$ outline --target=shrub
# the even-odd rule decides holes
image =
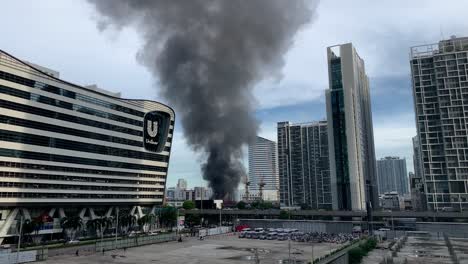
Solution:
[[[360,246],[352,249],[348,252],[349,260],[349,264],[356,264],[360,263],[362,259],[366,254],[366,253]]]
[[[195,208],[195,203],[192,201],[190,200],[186,200],[188,201],[184,201],[182,207],[186,210],[190,210]]]

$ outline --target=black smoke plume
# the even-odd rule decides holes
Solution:
[[[258,129],[258,124],[253,115],[254,109],[253,86],[262,79],[279,75],[284,62],[284,55],[293,42],[294,35],[304,25],[310,21],[313,16],[317,1],[295,0],[89,0],[100,15],[97,26],[102,30],[109,26],[119,29],[126,26],[133,26],[143,38],[144,44],[137,54],[138,61],[145,65],[159,82],[160,92],[176,110],[181,120],[185,136],[192,149],[207,154],[207,160],[202,166],[203,177],[213,189],[215,198],[225,198],[234,192],[245,173],[240,161],[242,157],[241,148],[253,140]]]

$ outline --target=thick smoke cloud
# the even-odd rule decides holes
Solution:
[[[181,119],[184,132],[188,142],[194,150],[206,154],[207,159],[202,168],[204,178],[214,190],[215,198],[225,198],[235,190],[245,173],[240,161],[241,157],[241,147],[253,140],[258,130],[258,124],[253,116],[254,102],[252,91],[254,84],[263,79],[279,75],[284,62],[284,55],[292,44],[294,36],[299,29],[311,20],[317,3],[305,0],[112,0],[90,0],[100,15],[98,27],[104,29],[109,26],[120,28],[127,26],[135,27],[144,39],[144,45],[138,52],[137,57],[140,62],[145,65],[159,82],[160,92],[176,110]]]

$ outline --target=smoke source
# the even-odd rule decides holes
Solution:
[[[206,154],[206,162],[202,166],[203,177],[213,189],[215,198],[222,199],[233,193],[245,173],[240,161],[242,157],[241,148],[253,140],[258,129],[258,123],[253,116],[254,102],[252,91],[254,84],[265,78],[279,75],[284,62],[284,55],[293,42],[294,35],[304,25],[310,21],[313,16],[317,1],[296,0],[108,0],[90,0],[100,15],[97,26],[102,30],[109,26],[119,29],[126,26],[133,26],[143,38],[144,44],[137,53],[137,59],[149,69],[159,84],[161,94],[176,110],[181,119],[185,136],[190,146],[196,151]]]

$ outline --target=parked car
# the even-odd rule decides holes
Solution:
[[[238,237],[241,238],[245,238],[248,231],[244,231],[240,232]]]
[[[254,230],[251,236],[252,239],[258,239],[260,237],[261,233],[262,232],[256,232]]]
[[[287,240],[288,238],[288,234],[284,233],[279,233],[277,236],[277,240],[282,241]]]
[[[272,233],[268,233],[267,236],[267,240],[275,240],[277,237],[277,233],[275,232],[270,232]]]

